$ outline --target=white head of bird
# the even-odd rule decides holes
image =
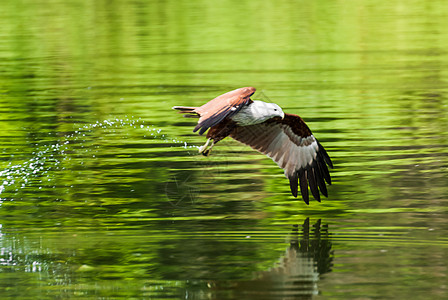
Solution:
[[[284,113],[281,108],[277,104],[273,103],[267,103],[262,101],[256,100],[252,100],[254,102],[240,110],[237,114],[231,118],[240,125],[245,126],[257,124],[261,123],[271,118],[275,117],[279,117],[284,118]]]

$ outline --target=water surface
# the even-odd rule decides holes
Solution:
[[[3,298],[97,298],[252,299],[447,299],[448,251],[448,149],[448,51],[448,4],[443,1],[363,1],[352,3],[325,1],[223,1],[214,3],[203,1],[3,1],[0,5],[0,221],[0,293]],[[301,115],[330,154],[335,166],[328,198],[307,205],[290,195],[288,182],[282,171],[268,158],[230,139],[220,142],[207,159],[196,152],[206,138],[193,134],[194,120],[185,119],[170,109],[175,105],[199,105],[227,91],[244,86],[256,86],[255,99],[278,103],[287,112]]]

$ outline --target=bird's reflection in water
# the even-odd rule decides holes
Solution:
[[[319,294],[318,285],[319,279],[323,274],[331,271],[333,256],[332,246],[327,225],[322,225],[319,219],[310,229],[309,219],[307,218],[302,226],[294,225],[290,237],[290,246],[286,249],[285,254],[280,257],[278,262],[270,269],[256,273],[253,280],[235,282],[229,286],[223,288],[233,296],[242,299],[264,299],[268,298],[283,299],[312,299],[313,295]],[[219,290],[223,287],[215,286]]]

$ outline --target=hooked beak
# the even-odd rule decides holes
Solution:
[[[281,116],[282,118],[283,120],[285,116],[284,112],[283,111]]]

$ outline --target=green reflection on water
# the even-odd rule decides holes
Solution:
[[[0,191],[0,279],[3,297],[165,297],[198,299],[255,297],[277,289],[277,278],[266,279],[288,255],[302,253],[291,245],[291,226],[299,224],[298,244],[331,246],[332,254],[313,257],[318,269],[331,258],[332,269],[320,270],[310,285],[305,282],[296,289],[286,285],[285,292],[300,291],[295,296],[338,298],[426,298],[428,294],[442,298],[447,295],[446,276],[448,102],[446,85],[448,5],[445,1],[362,1],[358,2],[310,1],[108,1],[3,1],[0,5],[1,22],[0,31]],[[255,85],[258,98],[278,103],[288,112],[301,114],[336,163],[328,199],[307,206],[290,196],[287,180],[272,161],[229,139],[219,144],[210,158],[198,157],[196,147],[205,139],[192,133],[193,122],[171,111],[173,105],[197,105],[233,88]],[[306,244],[306,218],[311,217],[311,226],[327,226],[325,238],[311,234]],[[294,270],[307,270],[303,264],[296,264]],[[303,263],[303,255],[291,256]]]

